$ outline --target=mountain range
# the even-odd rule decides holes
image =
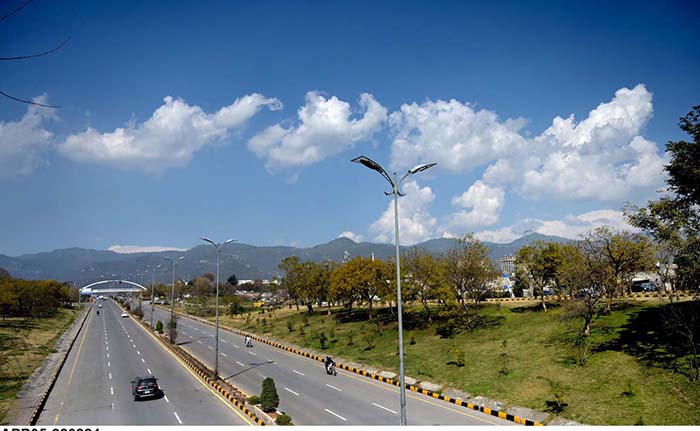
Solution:
[[[153,278],[152,268],[161,265],[154,273],[157,282],[169,283],[172,277],[172,265],[162,257],[174,259],[185,256],[176,266],[176,278],[188,280],[208,272],[215,273],[216,256],[212,246],[200,245],[183,252],[171,251],[144,253],[117,253],[112,251],[77,248],[70,248],[11,257],[0,254],[0,267],[8,270],[13,277],[28,279],[54,279],[82,285],[102,279],[124,279],[146,284]],[[329,260],[342,261],[345,257],[370,256],[374,253],[375,258],[385,259],[395,254],[395,246],[391,244],[381,244],[366,242],[357,243],[350,239],[343,237],[313,247],[303,248],[284,246],[257,246],[241,243],[228,244],[220,257],[220,272],[222,280],[235,273],[239,280],[254,279],[270,279],[281,276],[278,264],[286,257],[296,255],[303,261],[309,260],[318,262]],[[506,244],[485,242],[494,261],[500,256],[513,255],[523,246],[538,240],[554,242],[567,242],[565,238],[532,233]],[[413,247],[421,248],[435,255],[444,253],[456,244],[456,239],[440,238],[401,248],[402,253]]]

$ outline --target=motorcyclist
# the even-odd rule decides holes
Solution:
[[[101,314],[100,313],[99,310],[96,311],[97,315]]]
[[[251,335],[246,335],[245,339],[245,343],[246,347],[252,347],[252,340],[250,336]]]
[[[331,374],[336,375],[337,373],[335,369],[335,365],[336,365],[331,356],[326,356],[325,360],[324,358],[324,363],[327,374]]]

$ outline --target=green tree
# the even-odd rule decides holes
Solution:
[[[262,391],[260,397],[261,406],[263,411],[268,413],[275,411],[279,404],[279,397],[276,388],[275,383],[273,379],[268,377],[263,380],[262,385]]]
[[[700,124],[700,105],[694,107],[686,116],[680,119],[679,127],[692,138],[692,142],[684,141],[668,142],[666,151],[670,158],[670,163],[664,167],[668,175],[667,183],[668,187],[664,196],[655,201],[649,201],[646,207],[628,206],[625,211],[630,224],[642,229],[671,252],[673,256],[673,262],[676,266],[674,284],[683,289],[697,290],[700,277],[700,196]]]
[[[441,287],[446,284],[445,269],[443,262],[429,253],[419,248],[411,248],[402,261],[402,288],[407,299],[419,299],[426,313],[428,322],[432,323],[432,314],[428,304],[430,300],[436,299]],[[395,274],[391,279],[395,283]]]
[[[294,302],[298,311],[299,309],[299,298],[301,285],[299,279],[299,273],[298,269],[300,265],[300,259],[296,256],[290,256],[282,260],[278,267],[281,270],[285,273],[280,282],[282,288],[287,290],[289,296]]]
[[[518,250],[516,257],[516,272],[518,279],[530,282],[534,288],[535,296],[540,295],[542,308],[545,312],[547,309],[544,297],[544,289],[547,287],[554,289],[561,293],[559,279],[558,280],[559,268],[562,263],[562,256],[560,244],[550,242],[536,241],[531,245],[525,246]]]
[[[235,287],[238,286],[238,279],[236,275],[234,274],[233,274],[227,278],[227,281],[230,285]]]
[[[375,317],[373,303],[379,298],[391,294],[387,280],[391,276],[385,272],[387,267],[381,260],[373,260],[358,256],[336,269],[331,276],[331,291],[343,297],[356,297],[365,301],[368,305],[368,321],[370,321]],[[376,322],[378,330],[381,332],[381,326],[378,315],[376,315]]]
[[[500,273],[489,257],[488,248],[473,235],[467,235],[457,241],[456,246],[448,252],[445,258],[445,269],[446,279],[456,294],[456,298],[464,311],[467,325],[471,326],[477,322],[480,302],[484,300],[491,289],[492,284],[498,277]]]

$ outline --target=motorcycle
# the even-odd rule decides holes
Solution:
[[[252,347],[252,342],[249,338],[245,343],[246,347],[250,347],[248,348]]]
[[[98,316],[100,313],[98,309],[96,313]]]
[[[335,364],[330,363],[332,364],[330,364],[326,366],[326,371],[328,375],[332,375],[337,376],[337,373],[335,365]]]

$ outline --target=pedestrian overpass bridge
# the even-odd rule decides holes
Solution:
[[[104,280],[92,283],[80,288],[81,295],[98,295],[116,293],[133,293],[135,292],[140,293],[148,290],[147,288],[135,282],[127,280]]]

